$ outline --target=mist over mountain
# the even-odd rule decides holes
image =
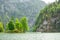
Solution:
[[[5,24],[8,20],[8,18],[12,18],[10,17],[14,16],[14,18],[20,18],[24,16],[26,16],[28,20],[29,25],[32,26],[33,23],[35,22],[36,16],[41,9],[46,5],[46,3],[40,0],[0,0],[0,15],[1,19]]]

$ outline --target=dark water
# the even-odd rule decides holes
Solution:
[[[60,33],[42,33],[38,32],[40,33],[0,33],[0,40],[60,40]]]

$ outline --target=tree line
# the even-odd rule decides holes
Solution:
[[[1,20],[0,23],[0,32],[4,32],[11,33],[23,33],[29,31],[29,29],[27,19],[26,17],[22,17],[20,20],[17,18],[16,17],[14,21],[14,18],[12,18],[6,23],[6,27],[4,27],[4,24]]]

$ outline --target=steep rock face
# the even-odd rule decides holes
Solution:
[[[21,18],[21,17],[25,16],[29,19],[28,20],[30,27],[34,22],[37,14],[46,4],[46,3],[40,0],[0,0],[0,16],[3,22],[6,23],[9,17],[10,19],[12,15],[13,16],[16,18],[17,16],[17,18]]]
[[[60,5],[59,1],[57,1],[53,3],[48,5],[49,6],[47,6],[42,10],[41,11],[39,15],[35,24],[36,28],[35,27],[35,31],[42,32],[60,32]]]

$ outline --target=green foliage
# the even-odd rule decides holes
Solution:
[[[27,21],[26,17],[24,17],[20,19],[20,22],[18,18],[17,17],[14,23],[14,20],[11,19],[7,25],[6,32],[13,33],[20,33],[28,31],[29,29],[27,22]]]
[[[60,18],[59,14],[60,15],[60,3],[58,3],[57,1],[53,3],[46,6],[45,8],[41,10],[40,14],[39,15],[34,25],[35,26],[35,30],[40,27],[41,24],[43,23],[44,20],[47,20],[47,21],[50,20],[51,21],[51,18],[58,18],[58,19],[56,19],[56,23],[51,24],[51,22],[50,22],[51,25],[52,25],[52,29],[53,27],[58,27],[58,28],[56,28],[56,31],[59,28],[60,29],[60,27],[59,27],[60,25],[58,26],[57,22],[58,22],[58,20],[60,20],[59,18]],[[54,24],[55,26],[53,26]]]
[[[37,27],[35,25],[32,30],[34,31],[32,32],[36,32]]]
[[[20,30],[20,24],[18,19],[16,19],[15,25],[18,30]]]
[[[23,32],[25,32],[29,30],[29,29],[26,17],[22,17],[24,18],[21,18],[20,22],[21,22],[23,28]]]
[[[22,25],[16,17],[15,27],[16,25],[16,30],[20,30],[18,31],[23,32]]]
[[[7,25],[8,30],[14,30],[15,28],[15,26],[12,20],[11,19]]]
[[[0,32],[4,32],[3,24],[4,23],[0,22]]]

